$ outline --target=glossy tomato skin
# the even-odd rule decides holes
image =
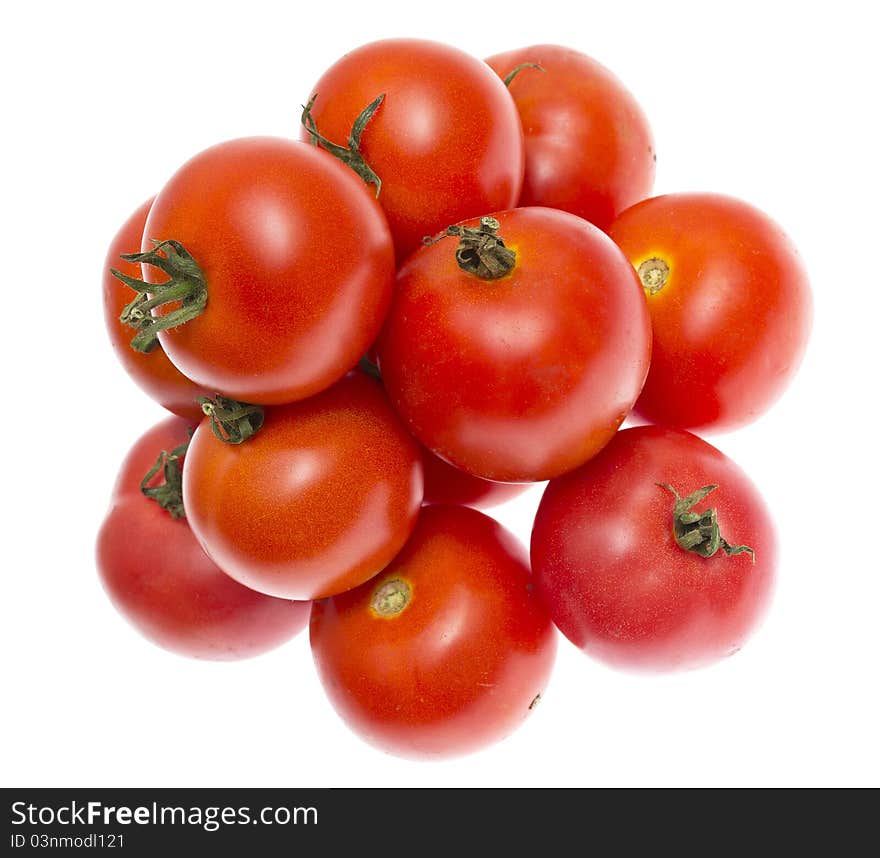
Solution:
[[[647,196],[653,185],[656,159],[652,134],[644,112],[631,94],[609,70],[586,55],[558,45],[538,45],[491,56],[486,62],[502,79],[524,62],[539,64],[543,70],[523,69],[508,86],[523,122],[527,169],[519,206],[547,206],[571,212],[606,230],[617,213]]]
[[[190,524],[208,554],[232,577],[253,589],[283,598],[306,599],[328,596],[350,589],[379,572],[400,550],[415,525],[424,490],[419,450],[392,410],[378,382],[356,371],[314,398],[266,410],[264,425],[254,436],[238,446],[223,443],[214,436],[206,419],[193,435],[184,476],[184,499]]]
[[[537,514],[531,539],[531,560],[538,589],[557,627],[584,652],[615,667],[646,671],[663,671],[701,667],[736,652],[761,620],[772,593],[776,566],[776,540],[769,512],[749,479],[730,459],[698,437],[681,430],[654,426],[642,426],[620,431],[604,450],[584,466],[548,484]],[[722,536],[732,545],[747,545],[755,550],[754,564],[747,553],[726,556],[722,550],[707,559],[679,547],[672,534],[673,495],[657,483],[668,483],[683,497],[706,485],[718,485],[694,510],[716,508]]]
[[[363,132],[360,149],[367,163],[383,182],[379,200],[388,218],[400,261],[419,246],[424,235],[431,235],[458,221],[515,205],[522,186],[524,163],[522,131],[516,108],[502,83],[481,61],[451,46],[423,40],[392,39],[369,43],[345,55],[324,73],[311,92],[317,95],[312,112],[320,134],[336,143],[345,144],[358,114],[383,92],[385,99]],[[303,128],[302,139],[310,139]]]
[[[135,297],[135,292],[122,284],[109,270],[114,268],[129,276],[141,278],[141,265],[120,259],[120,254],[135,253],[140,251],[145,222],[152,203],[152,198],[145,202],[127,219],[113,239],[108,250],[103,272],[102,294],[105,325],[114,352],[127,373],[143,391],[169,411],[191,420],[198,420],[202,413],[195,397],[207,395],[206,391],[187,378],[173,365],[160,346],[146,354],[133,349],[129,344],[136,331],[118,320],[125,306]]]
[[[504,483],[487,480],[474,476],[451,465],[423,447],[422,456],[425,486],[424,491],[424,503],[429,504],[460,505],[480,509],[488,509],[501,504],[521,494],[529,487],[530,483]]]
[[[311,647],[322,683],[338,713],[360,737],[387,752],[414,758],[437,758],[469,753],[507,736],[526,718],[548,681],[556,652],[556,635],[544,609],[534,594],[526,555],[521,545],[494,520],[466,507],[434,506],[424,508],[413,536],[399,555],[378,577],[343,595],[314,603],[310,625]],[[379,615],[373,607],[377,590],[402,579],[410,590],[409,603],[395,615]]]
[[[271,598],[242,586],[221,571],[202,550],[184,518],[175,519],[152,500],[141,494],[140,483],[162,450],[168,452],[187,441],[193,424],[179,418],[169,418],[151,429],[133,446],[122,467],[113,492],[110,509],[97,539],[97,563],[102,584],[118,611],[145,637],[160,647],[187,657],[215,660],[233,660],[255,656],[285,643],[303,629],[308,621],[309,603]]]
[[[222,143],[198,154],[178,170],[157,196],[147,219],[142,249],[152,249],[151,240],[179,240],[203,270],[207,286],[207,306],[199,317],[159,334],[161,343],[175,365],[203,386],[232,398],[259,404],[278,404],[308,397],[331,385],[353,367],[377,334],[388,306],[394,275],[394,257],[390,232],[381,210],[360,179],[327,153],[298,142],[272,138],[245,138]],[[144,278],[153,283],[166,279],[155,267],[143,265]]]
[[[623,212],[610,228],[610,235],[638,269],[653,259],[661,259],[668,269],[664,286],[653,293],[646,292],[654,332],[654,350],[651,369],[635,410],[648,421],[709,433],[728,431],[753,422],[777,400],[793,378],[805,351],[812,320],[812,296],[804,266],[793,244],[777,224],[748,203],[719,194],[685,193],[654,197]]]
[[[476,476],[506,482],[539,481],[566,472],[590,458],[613,436],[640,392],[650,361],[650,325],[643,293],[630,263],[599,229],[570,214],[540,207],[496,213],[501,238],[517,255],[514,271],[498,280],[485,280],[459,269],[455,261],[456,239],[449,237],[416,252],[399,271],[392,306],[377,347],[381,376],[394,404],[418,439],[443,459]]]
[[[505,483],[482,479],[459,469],[440,458],[420,444],[420,448],[424,480],[423,504],[463,505],[479,509],[488,509],[503,503],[521,494],[529,487],[530,483]],[[378,378],[377,358],[374,349],[370,349],[365,359],[369,367],[369,374]]]

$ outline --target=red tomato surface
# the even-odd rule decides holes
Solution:
[[[522,120],[526,155],[525,179],[519,206],[547,206],[573,212],[605,230],[620,211],[647,196],[653,185],[656,159],[651,131],[644,113],[631,94],[609,70],[591,58],[573,50],[555,45],[539,45],[495,55],[486,61],[502,79],[521,64],[530,62],[540,65],[543,71],[527,68],[518,73],[508,86]]]
[[[184,499],[190,524],[206,551],[226,572],[248,587],[280,597],[306,599],[327,596],[352,588],[379,572],[400,550],[415,525],[424,490],[419,450],[392,410],[378,382],[354,372],[329,389],[307,400],[265,410],[265,425],[251,438],[237,446],[224,443],[214,436],[206,418],[196,431],[189,449],[184,474]]]
[[[420,445],[424,478],[424,492],[423,503],[430,504],[462,505],[482,509],[488,509],[515,497],[523,492],[529,487],[530,483],[502,483],[476,477],[449,464],[424,447]],[[361,368],[374,378],[380,378],[375,350],[371,348],[361,363]]]
[[[112,267],[132,277],[141,278],[141,265],[120,259],[120,254],[135,253],[140,251],[145,222],[152,203],[152,198],[141,205],[122,226],[109,247],[103,272],[103,304],[105,324],[114,351],[124,369],[140,388],[165,408],[187,419],[198,420],[202,413],[195,397],[207,395],[205,391],[181,373],[170,361],[160,345],[148,353],[137,352],[129,344],[135,332],[118,318],[126,306],[136,294],[109,272]]]
[[[646,288],[654,335],[654,349],[650,373],[635,410],[649,421],[707,432],[727,431],[752,422],[770,407],[787,387],[802,360],[811,327],[812,301],[807,275],[795,247],[775,222],[745,202],[717,194],[689,193],[659,196],[628,209],[612,224],[609,234],[624,251],[650,288]]]
[[[699,667],[736,652],[756,626],[770,600],[776,568],[775,536],[770,516],[753,484],[729,458],[696,436],[680,430],[643,425],[619,432],[600,454],[579,469],[549,483],[538,510],[532,535],[531,558],[537,586],[557,626],[573,643],[590,655],[617,667],[657,671]],[[719,486],[693,508],[696,512],[716,507],[721,536],[732,545],[747,545],[755,551],[754,564],[748,552],[727,557],[722,550],[707,558],[681,548],[673,537],[673,495],[657,483],[668,483],[683,497],[709,484]]]
[[[364,45],[340,58],[320,79],[311,92],[317,96],[311,111],[319,132],[334,143],[346,144],[356,118],[364,108],[384,92],[385,98],[362,134],[360,152],[382,183],[379,198],[394,236],[398,259],[402,259],[419,246],[423,236],[433,234],[458,221],[515,205],[522,185],[524,162],[522,131],[516,109],[504,86],[483,62],[451,46],[415,39],[390,39]],[[310,136],[302,129],[303,140]]]
[[[162,451],[169,452],[187,441],[192,424],[180,418],[168,418],[143,435],[130,451],[119,474],[108,513],[97,539],[97,563],[102,584],[117,609],[139,632],[154,643],[180,655],[205,659],[228,660],[252,657],[280,645],[306,627],[310,604],[272,598],[244,587],[222,572],[203,552],[184,518],[176,518],[141,493],[140,484]],[[161,482],[161,476],[149,484]]]
[[[355,590],[314,604],[310,626],[311,647],[322,683],[339,715],[364,739],[386,751],[408,757],[439,757],[468,753],[506,736],[523,722],[546,686],[556,653],[556,636],[544,609],[533,592],[527,558],[521,545],[496,522],[479,512],[464,507],[434,506],[423,509],[417,527],[404,549],[380,575]]]
[[[543,480],[574,468],[595,454],[613,435],[639,394],[648,368],[650,349],[650,324],[643,294],[629,262],[599,229],[570,214],[538,207],[498,213],[499,235],[517,255],[512,273],[492,281],[458,269],[455,237],[446,238],[415,253],[400,270],[392,306],[377,347],[382,379],[396,408],[422,443],[442,458],[478,477],[510,482]]]
[[[424,503],[429,504],[461,505],[482,509],[486,509],[499,505],[521,494],[529,487],[530,483],[504,483],[487,480],[472,475],[449,464],[425,448],[421,448],[424,474]]]
[[[180,241],[202,269],[207,285],[207,306],[199,317],[159,334],[168,356],[186,375],[215,392],[247,402],[274,404],[305,398],[329,386],[352,368],[376,336],[388,307],[394,276],[393,246],[385,217],[363,182],[329,154],[302,143],[272,138],[247,138],[221,143],[195,156],[176,173],[157,196],[146,222],[143,250],[151,249],[150,239]],[[144,277],[153,284],[166,278],[156,267],[143,265]]]

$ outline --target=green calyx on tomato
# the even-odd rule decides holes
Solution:
[[[260,406],[242,402],[217,394],[213,397],[199,397],[197,400],[203,412],[209,419],[213,434],[222,442],[235,445],[240,444],[250,438],[262,427],[265,417],[264,409]]]
[[[313,145],[323,148],[358,174],[367,185],[376,185],[376,199],[380,195],[382,183],[380,178],[366,162],[360,151],[360,140],[366,126],[385,98],[385,93],[381,94],[362,110],[355,120],[350,133],[347,147],[336,144],[320,134],[311,111],[317,97],[316,92],[302,109],[301,122],[309,135]]]
[[[370,609],[376,616],[389,619],[400,615],[409,604],[412,596],[412,588],[408,582],[400,578],[394,578],[383,582],[375,591],[370,602]]]
[[[189,440],[168,452],[162,449],[156,461],[140,483],[141,492],[148,498],[154,501],[174,519],[185,518],[185,511],[182,496],[182,481],[181,462],[189,445]],[[159,473],[161,469],[164,481],[154,485],[149,485]]]
[[[456,260],[461,270],[486,280],[498,279],[509,274],[515,266],[516,256],[514,251],[506,247],[502,238],[496,234],[500,224],[498,220],[489,216],[481,218],[479,227],[474,228],[452,225],[436,236],[423,238],[423,244],[431,245],[448,236],[455,236],[460,239],[456,252]]]
[[[111,273],[124,284],[135,290],[138,294],[123,310],[119,320],[138,331],[131,341],[131,348],[147,354],[159,344],[157,336],[160,331],[179,326],[202,314],[207,302],[207,289],[205,277],[197,262],[178,241],[153,241],[153,250],[140,253],[123,254],[120,258],[128,262],[152,265],[167,273],[169,280],[155,285],[111,268]],[[152,316],[152,309],[172,302],[179,303],[179,307],[161,316]]]
[[[541,65],[530,62],[522,62],[513,69],[503,78],[503,82],[506,87],[509,87],[511,83],[519,73],[525,69],[531,69],[543,72],[546,70]]]
[[[755,552],[751,547],[743,545],[732,546],[722,537],[717,519],[717,510],[712,508],[700,513],[693,512],[692,508],[711,492],[718,488],[717,484],[705,486],[682,498],[670,484],[658,483],[657,485],[671,492],[676,500],[673,509],[673,531],[676,542],[682,549],[695,553],[705,558],[712,557],[720,548],[728,556],[743,553],[749,553],[753,564],[755,560]]]

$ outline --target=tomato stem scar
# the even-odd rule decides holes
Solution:
[[[158,344],[158,332],[180,326],[201,314],[207,304],[207,288],[204,276],[197,262],[179,242],[171,240],[161,241],[151,240],[154,249],[141,253],[123,254],[120,258],[129,262],[155,266],[168,275],[169,279],[163,283],[151,284],[145,281],[122,273],[116,269],[110,269],[112,274],[124,284],[137,292],[136,296],[123,310],[119,318],[122,323],[134,328],[137,332],[131,341],[131,348],[142,353],[150,353]],[[179,303],[178,307],[161,316],[152,316],[152,309],[172,302]]]
[[[481,218],[479,227],[475,228],[455,225],[447,227],[444,231],[435,236],[427,236],[422,239],[424,245],[431,245],[448,236],[455,236],[460,239],[456,252],[456,260],[461,270],[486,280],[498,279],[510,273],[515,266],[516,256],[514,251],[506,247],[502,238],[496,234],[501,225],[498,220],[489,216]]]
[[[371,609],[377,616],[389,618],[399,615],[410,603],[412,592],[410,585],[402,579],[396,578],[383,582],[374,592],[370,604]]]
[[[728,556],[743,553],[749,553],[753,564],[755,560],[755,552],[751,547],[743,545],[732,546],[722,537],[717,519],[717,509],[712,508],[701,513],[691,512],[692,508],[718,487],[717,485],[704,486],[686,497],[681,498],[678,493],[670,484],[658,483],[657,485],[671,492],[676,499],[673,509],[673,531],[676,542],[682,549],[695,553],[705,558],[711,557],[720,549]]]
[[[354,122],[349,137],[347,146],[342,146],[331,141],[320,133],[311,112],[317,96],[316,92],[302,109],[301,123],[309,135],[313,145],[324,149],[356,172],[367,185],[376,185],[376,199],[380,195],[382,183],[379,177],[366,162],[360,151],[361,137],[367,125],[384,100],[385,94],[381,94],[362,110]]]
[[[663,289],[667,281],[670,270],[668,264],[662,259],[658,257],[653,257],[646,260],[639,265],[637,272],[643,287],[650,295],[656,294]]]

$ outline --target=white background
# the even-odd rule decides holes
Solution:
[[[153,2],[15,4],[4,13],[0,179],[3,406],[2,571],[2,781],[5,786],[683,785],[878,785],[878,657],[880,653],[876,408],[880,254],[876,42],[865,4],[552,2],[310,4]],[[232,665],[187,661],[151,647],[114,613],[98,584],[92,545],[119,462],[131,443],[164,413],[129,383],[104,338],[99,280],[106,246],[119,224],[191,154],[224,138],[256,134],[296,135],[300,105],[320,73],[344,51],[375,38],[406,35],[444,39],[481,57],[530,43],[557,42],[580,49],[612,68],[641,102],[654,126],[659,160],[656,191],[715,190],[747,198],[781,222],[803,252],[815,290],[816,320],[807,360],[785,398],[755,426],[713,440],[754,478],[774,511],[782,539],[781,585],[761,632],[733,659],[698,673],[650,678],[611,672],[562,641],[554,678],[534,716],[511,739],[472,757],[441,763],[414,763],[384,756],[358,741],[333,714],[313,672],[306,635],[262,658]],[[497,513],[526,542],[538,488]]]

